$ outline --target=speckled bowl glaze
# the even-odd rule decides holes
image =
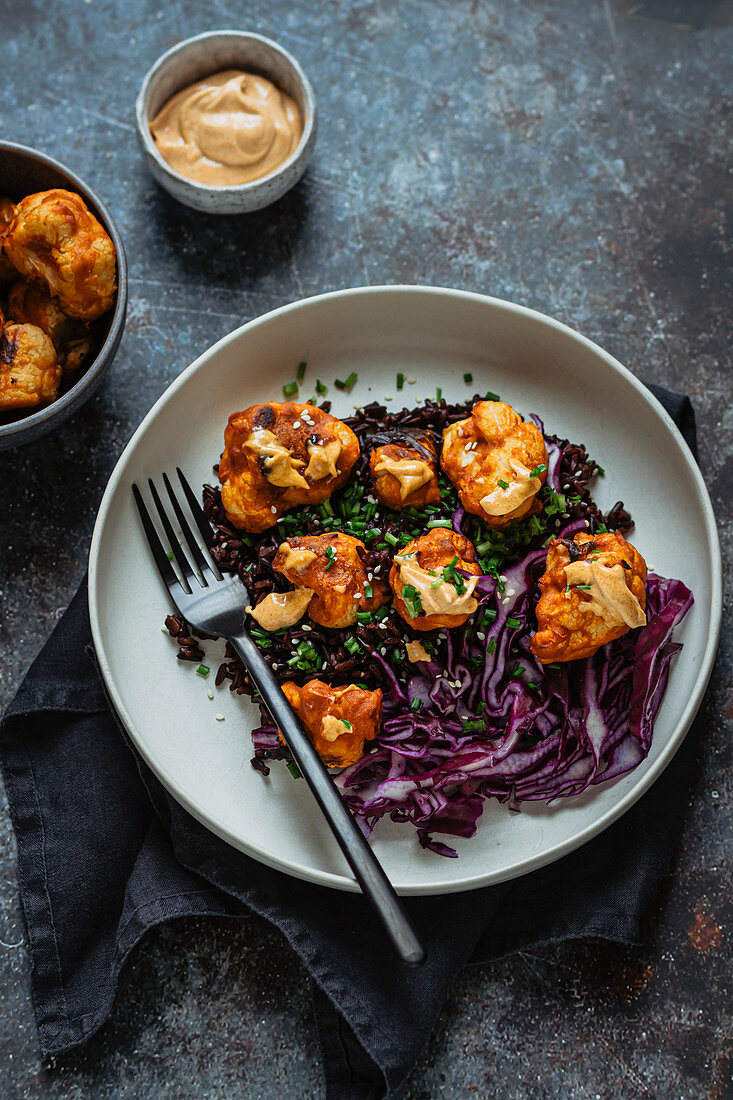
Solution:
[[[275,42],[257,34],[232,30],[220,30],[201,34],[186,40],[162,55],[145,76],[136,104],[137,132],[147,164],[155,180],[180,202],[197,210],[213,214],[236,214],[256,211],[276,201],[298,182],[310,161],[317,134],[317,107],[312,87],[297,61]],[[175,172],[159,153],[150,130],[150,122],[173,94],[204,77],[229,68],[258,72],[271,80],[296,100],[304,121],[303,134],[296,150],[278,169],[260,179],[241,185],[213,186],[194,182]]]
[[[67,389],[51,404],[37,411],[0,414],[0,451],[28,443],[55,429],[84,404],[95,390],[110,367],[120,342],[124,328],[127,304],[127,270],[125,253],[120,235],[108,210],[95,193],[80,179],[61,163],[35,150],[3,140],[0,144],[0,194],[17,201],[26,195],[55,188],[62,188],[78,193],[103,226],[112,241],[116,251],[118,287],[113,308],[94,323],[98,350],[74,384]]]

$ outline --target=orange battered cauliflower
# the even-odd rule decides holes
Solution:
[[[16,205],[14,217],[6,232],[3,247],[12,264],[25,277],[39,282],[57,297],[65,314],[84,320],[96,319],[112,307],[116,290],[116,254],[111,239],[79,195],[63,189],[56,189],[27,196]]]
[[[376,495],[385,506],[395,510],[410,506],[421,508],[428,504],[441,502],[437,473],[437,456],[435,444],[429,434],[419,430],[402,430],[391,432],[380,432],[372,439],[372,445],[376,444],[370,455],[370,468],[374,479]]]
[[[341,533],[327,533],[319,535],[294,536],[280,546],[273,561],[273,568],[297,587],[305,587],[315,592],[306,609],[310,618],[321,625],[335,629],[342,629],[353,625],[357,620],[357,611],[374,611],[389,600],[389,591],[386,581],[375,578],[369,566],[370,557],[364,543],[352,536]]]
[[[476,580],[464,578],[459,571],[467,572],[474,577],[480,576],[481,572],[472,543],[460,533],[444,528],[433,528],[425,534],[410,542],[395,556],[389,579],[393,592],[395,609],[414,631],[449,629],[463,625],[479,605],[473,594]]]
[[[288,402],[267,402],[230,415],[225,434],[225,445],[219,468],[222,503],[232,524],[248,532],[259,533],[274,525],[281,514],[294,507],[320,503],[344,485],[359,454],[358,440],[349,427],[335,417],[311,405]]]
[[[383,702],[382,690],[368,690],[353,685],[333,687],[315,678],[301,687],[290,681],[283,683],[283,692],[300,719],[314,746],[325,763],[331,767],[344,768],[357,762],[364,755],[364,742],[374,740],[380,731]]]
[[[482,519],[491,528],[505,528],[514,521],[540,510],[537,494],[546,479],[548,455],[542,434],[536,424],[525,422],[507,403],[496,401],[480,401],[474,407],[470,417],[452,424],[444,431],[441,464],[447,476],[455,485],[464,508]]]
[[[0,337],[0,411],[7,411],[38,406],[53,401],[57,394],[62,373],[53,343],[40,328],[29,324],[7,323]]]
[[[603,645],[646,623],[645,617],[647,566],[641,554],[618,533],[610,532],[593,535],[581,531],[571,540],[551,539],[548,546],[546,570],[540,580],[541,595],[536,610],[538,629],[531,641],[531,650],[541,663],[565,662],[591,656]]]

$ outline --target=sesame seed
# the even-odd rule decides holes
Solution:
[[[225,715],[223,714],[219,713],[215,716],[217,721],[224,721],[225,719]]]
[[[501,582],[505,584],[506,584],[507,580],[507,579],[506,575],[501,574],[500,577]]]
[[[312,628],[309,624],[304,624],[302,628],[304,632],[309,632],[313,629]]]
[[[273,662],[272,669],[276,671],[277,670],[279,666],[277,662]]]
[[[383,656],[387,655],[386,654],[386,647],[382,646],[384,647],[380,647],[380,654]]]
[[[272,513],[273,514],[277,514],[277,508],[273,505],[272,504],[270,509]]]
[[[507,606],[510,602],[510,597],[506,596],[502,598],[502,604]]]
[[[411,377],[406,379],[407,383],[410,384],[414,384],[418,381],[417,380],[416,378]]]
[[[166,634],[167,635],[169,633],[167,627],[164,626],[166,625],[162,625],[160,628],[162,633]]]
[[[506,596],[511,596],[515,595],[515,589],[511,587],[506,590]]]
[[[476,637],[481,641],[485,641],[486,639],[486,634],[482,632],[477,632]]]
[[[389,395],[384,395],[384,400],[387,401],[392,401],[393,399],[393,397]]]
[[[372,572],[368,572],[367,575],[367,579],[370,583],[373,579],[373,574]]]
[[[297,429],[301,427],[301,422],[297,420],[293,422],[293,429]]]
[[[376,504],[377,502],[376,498],[371,494],[369,494],[366,498],[367,502],[371,504]]]
[[[207,688],[207,695],[210,700],[214,700],[214,693],[210,687],[208,690]]]
[[[363,598],[362,594],[361,592],[357,592],[353,595],[355,599],[359,599]]]

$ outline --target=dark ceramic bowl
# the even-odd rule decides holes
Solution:
[[[17,202],[26,195],[55,188],[63,188],[79,194],[110,236],[116,251],[118,274],[118,287],[113,308],[92,324],[98,350],[72,384],[65,388],[63,382],[59,397],[51,404],[37,411],[0,413],[0,450],[30,442],[56,428],[82,406],[94,391],[109,368],[119,345],[125,322],[127,302],[127,270],[123,244],[116,226],[105,206],[90,188],[60,163],[32,149],[0,140],[0,195]]]

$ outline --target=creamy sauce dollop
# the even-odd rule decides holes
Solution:
[[[292,626],[302,618],[314,594],[314,590],[305,587],[282,593],[270,593],[255,607],[249,610],[252,616],[264,630],[270,632]]]
[[[418,640],[413,640],[405,643],[406,652],[410,663],[416,663],[422,661],[430,661],[430,656],[422,643]]]
[[[330,477],[336,478],[339,473],[336,463],[341,454],[343,448],[340,442],[335,439],[327,443],[310,443],[306,446],[309,457],[309,462],[304,474],[315,481]]]
[[[419,459],[403,459],[397,460],[383,454],[379,459],[374,468],[375,474],[388,473],[395,477],[400,483],[400,497],[403,501],[412,493],[419,489],[431,479],[433,471],[428,463]]]
[[[568,585],[590,585],[590,589],[584,589],[583,593],[591,599],[582,601],[581,605],[600,618],[610,627],[616,627],[623,623],[632,628],[646,625],[646,615],[637,598],[627,585],[624,567],[619,563],[613,566],[601,559],[587,559],[571,563],[564,567]]]
[[[299,144],[303,131],[303,123],[296,101],[263,76],[234,69],[230,69],[209,76],[180,91],[167,101],[149,125],[160,154],[177,173],[193,181],[213,186],[225,186],[243,184],[270,174],[289,158]]]
[[[481,499],[481,506],[486,514],[492,516],[502,516],[507,515],[517,509],[530,497],[535,495],[541,487],[542,483],[540,477],[530,478],[530,471],[527,467],[512,458],[508,463],[516,476],[509,481],[509,474],[505,475],[500,479],[508,482],[508,488],[504,489],[499,485],[490,493]]]
[[[322,735],[327,741],[332,742],[336,740],[340,737],[351,732],[350,727],[342,720],[333,715],[327,714],[322,721]]]
[[[317,554],[312,550],[305,548],[293,548],[288,542],[284,542],[279,548],[279,552],[284,553],[284,559],[281,566],[282,569],[287,571],[302,572],[312,562],[316,560]]]
[[[244,447],[256,454],[263,457],[266,470],[266,478],[273,485],[280,487],[288,487],[309,488],[308,484],[305,479],[298,471],[296,467],[305,465],[302,461],[294,459],[291,453],[277,438],[272,432],[266,429],[255,429],[244,443]]]
[[[415,562],[403,559],[400,563],[400,575],[403,586],[412,585],[419,594],[423,613],[427,615],[470,615],[477,609],[478,603],[473,594],[477,581],[477,576],[464,578],[466,589],[460,596],[452,583],[443,580],[433,588],[433,584],[440,579],[440,575],[435,576],[423,569]]]

